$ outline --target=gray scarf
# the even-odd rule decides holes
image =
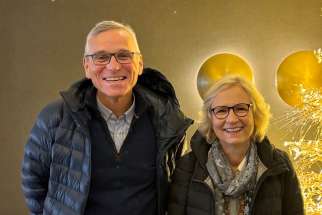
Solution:
[[[209,173],[215,188],[216,198],[216,214],[223,214],[223,209],[224,199],[234,198],[238,198],[244,195],[245,199],[245,214],[249,214],[249,210],[252,193],[256,183],[257,167],[258,162],[257,151],[256,145],[251,142],[250,147],[246,155],[246,165],[239,174],[234,174],[232,169],[228,160],[224,154],[222,147],[218,141],[214,141],[208,154],[208,160],[206,164]]]

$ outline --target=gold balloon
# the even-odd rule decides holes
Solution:
[[[314,53],[313,51],[300,51],[290,55],[283,60],[278,69],[276,76],[276,86],[278,90],[279,95],[286,103],[294,107],[303,107],[303,97],[300,90],[315,90],[321,92],[322,88],[322,65],[319,61],[318,57]]]
[[[197,84],[199,95],[204,99],[205,94],[213,84],[224,76],[229,75],[239,75],[253,82],[253,76],[252,71],[248,64],[244,60],[237,56],[232,54],[224,53],[222,54],[218,54],[211,57],[206,60],[202,65],[199,71],[197,78]]]

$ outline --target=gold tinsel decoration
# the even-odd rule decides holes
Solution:
[[[300,182],[303,194],[305,207],[307,215],[318,215],[322,214],[322,105],[321,107],[322,96],[319,91],[311,90],[306,90],[302,88],[303,102],[303,108],[294,110],[287,114],[283,121],[289,121],[292,128],[291,132],[293,141],[285,141],[284,143],[293,159],[294,166]],[[306,140],[308,139],[314,139],[312,140]]]
[[[318,215],[322,214],[322,83],[321,79],[322,75],[322,51],[319,49],[315,51],[306,51],[296,53],[285,59],[283,63],[284,67],[280,67],[277,76],[277,86],[282,99],[294,108],[276,121],[283,125],[281,128],[287,129],[285,133],[290,140],[284,142],[294,162],[294,167],[298,176],[303,194],[305,210],[307,215]],[[289,69],[297,68],[301,74],[294,75],[294,70]],[[287,75],[292,73],[291,78],[288,79]],[[288,92],[285,91],[287,88]]]
[[[293,156],[295,169],[300,182],[301,187],[304,199],[304,203],[307,215],[318,215],[322,214],[322,195],[322,174],[321,170],[322,158],[321,141],[305,141],[286,141],[285,144],[288,148],[290,154]]]

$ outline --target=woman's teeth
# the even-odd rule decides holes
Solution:
[[[227,132],[237,132],[241,130],[243,128],[237,127],[239,128],[229,128],[223,129]]]

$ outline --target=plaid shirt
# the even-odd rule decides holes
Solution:
[[[133,94],[133,102],[131,106],[124,114],[119,117],[116,116],[112,111],[102,104],[98,97],[96,98],[97,100],[98,108],[102,116],[105,120],[107,124],[110,133],[115,145],[117,152],[120,152],[120,150],[127,135],[131,124],[131,122],[135,113],[134,111],[135,109],[135,98]]]

